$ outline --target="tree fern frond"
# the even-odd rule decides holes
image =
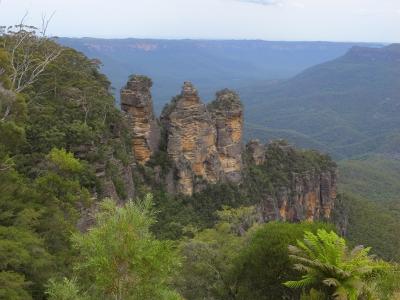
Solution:
[[[309,232],[305,232],[303,241],[297,241],[297,246],[293,246],[289,247],[290,258],[295,262],[294,268],[299,271],[306,274],[298,281],[289,281],[285,283],[286,286],[294,288],[310,287],[319,288],[326,285],[326,290],[334,299],[355,300],[367,290],[368,285],[373,286],[373,282],[377,279],[376,273],[385,268],[385,264],[375,260],[369,253],[371,248],[361,246],[357,246],[351,250],[347,248],[345,240],[332,231],[318,230],[316,234]]]
[[[316,283],[316,278],[309,276],[305,275],[301,280],[295,281],[288,281],[284,283],[284,285],[290,288],[296,288],[294,289],[304,288],[308,287]]]
[[[310,267],[306,266],[302,264],[294,264],[293,268],[298,271],[305,273],[310,273],[313,269]]]
[[[322,281],[325,285],[326,285],[330,287],[338,287],[340,286],[340,282],[337,279],[333,278],[327,278]]]

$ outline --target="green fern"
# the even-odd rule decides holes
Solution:
[[[316,234],[309,232],[305,232],[304,241],[297,241],[297,246],[289,245],[289,250],[290,256],[295,263],[294,268],[300,272],[305,273],[300,280],[284,282],[284,285],[290,288],[311,290],[313,288],[319,289],[321,292],[334,299],[353,300],[357,300],[359,296],[369,290],[369,286],[372,286],[377,274],[386,268],[386,264],[376,260],[373,256],[369,255],[370,249],[359,245],[350,251],[347,247],[345,240],[332,231],[318,230]]]

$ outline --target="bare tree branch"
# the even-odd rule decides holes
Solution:
[[[4,46],[10,54],[10,60],[12,72],[10,76],[12,84],[12,89],[17,92],[21,92],[23,91],[37,81],[38,77],[45,71],[46,67],[60,55],[62,51],[62,48],[52,44],[49,38],[45,36],[49,23],[54,14],[54,12],[50,18],[42,17],[42,25],[41,36],[37,36],[36,33],[37,28],[33,26],[25,26],[22,22],[19,24],[7,29],[5,33]],[[22,21],[26,18],[26,14],[22,20]]]
[[[45,14],[42,14],[42,19],[41,32],[40,32],[42,37],[45,37],[46,35],[49,24],[54,16],[56,11],[53,11],[53,12],[48,19]]]
[[[25,24],[25,20],[27,17],[29,13],[28,11],[25,11],[25,13],[20,22],[19,25],[18,24],[20,30],[21,30],[23,29],[25,25],[23,24]]]

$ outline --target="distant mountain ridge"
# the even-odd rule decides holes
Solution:
[[[242,97],[247,105],[247,118],[249,122],[247,131],[250,136],[266,138],[285,138],[302,147],[314,147],[332,154],[337,158],[351,157],[368,153],[392,153],[397,152],[400,128],[400,45],[395,44],[380,48],[354,47],[343,56],[331,61],[310,68],[291,79],[275,84],[251,86],[240,90]]]
[[[128,39],[60,38],[59,43],[77,49],[92,58],[99,58],[103,64],[103,71],[107,74],[116,90],[116,97],[129,74],[144,74],[152,78],[154,82],[153,92],[155,109],[160,113],[162,106],[180,91],[182,81],[190,80],[200,89],[202,98],[208,100],[214,98],[215,91],[228,87],[236,89],[266,80],[287,79],[309,67],[341,56],[354,45],[383,46],[378,44],[336,43],[324,42],[274,42],[258,40],[168,40],[146,39]]]

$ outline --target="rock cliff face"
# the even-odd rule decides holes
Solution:
[[[217,93],[214,101],[207,105],[202,102],[195,87],[189,82],[185,82],[181,93],[172,100],[164,109],[158,122],[153,112],[150,89],[152,81],[142,76],[132,76],[121,93],[122,108],[129,117],[133,131],[132,144],[135,160],[146,168],[151,168],[154,175],[154,182],[158,185],[164,185],[169,193],[189,195],[200,192],[210,184],[222,183],[230,183],[237,187],[237,193],[252,198],[257,204],[262,217],[265,221],[278,220],[295,222],[305,220],[313,221],[330,218],[336,196],[336,167],[330,159],[320,154],[310,151],[306,152],[295,149],[281,141],[263,145],[257,140],[252,140],[244,147],[242,142],[243,126],[243,108],[238,95],[234,92],[226,89]],[[257,195],[253,192],[257,189]]]
[[[192,194],[195,188],[195,180],[201,179],[208,183],[216,183],[220,178],[220,163],[216,146],[217,135],[213,120],[205,105],[201,102],[196,90],[190,82],[185,82],[183,88],[182,92],[168,108],[163,112],[162,117],[163,123],[167,132],[167,152],[169,157],[174,163],[177,180],[176,188],[178,192],[188,195]]]
[[[318,173],[312,172],[308,174],[294,175],[289,187],[283,187],[273,196],[269,196],[262,204],[263,215],[266,221],[277,220],[296,222],[305,220],[309,221],[326,220],[330,218],[336,196],[336,176],[335,172],[328,172]]]
[[[337,175],[336,166],[332,161],[328,160],[324,162],[317,168],[310,164],[308,167],[308,158],[303,156],[291,146],[279,142],[275,142],[265,146],[265,160],[262,166],[267,173],[278,174],[285,174],[285,180],[275,183],[275,192],[268,195],[264,198],[260,207],[262,211],[263,216],[266,221],[277,220],[296,222],[306,220],[311,221],[322,220],[326,220],[330,218],[336,197],[337,183]],[[279,158],[283,162],[277,167],[275,162],[268,163]],[[324,160],[323,155],[314,153],[319,160]],[[254,149],[254,141],[247,148]],[[295,165],[297,161],[302,165]]]
[[[132,142],[132,149],[137,162],[141,164],[146,163],[157,149],[159,144],[160,132],[153,110],[152,99],[150,89],[152,85],[152,81],[148,77],[135,75],[130,78],[125,88],[121,92],[121,108],[129,115],[133,137]]]
[[[257,166],[264,164],[265,160],[265,146],[261,144],[259,140],[250,140],[246,146],[246,149],[248,156],[249,154],[250,162],[256,165]]]
[[[226,89],[217,93],[217,98],[209,105],[209,109],[215,121],[215,125],[217,134],[217,142],[216,144],[222,171],[229,182],[241,182],[242,158],[242,143],[243,121],[243,108],[238,95],[234,92]]]

